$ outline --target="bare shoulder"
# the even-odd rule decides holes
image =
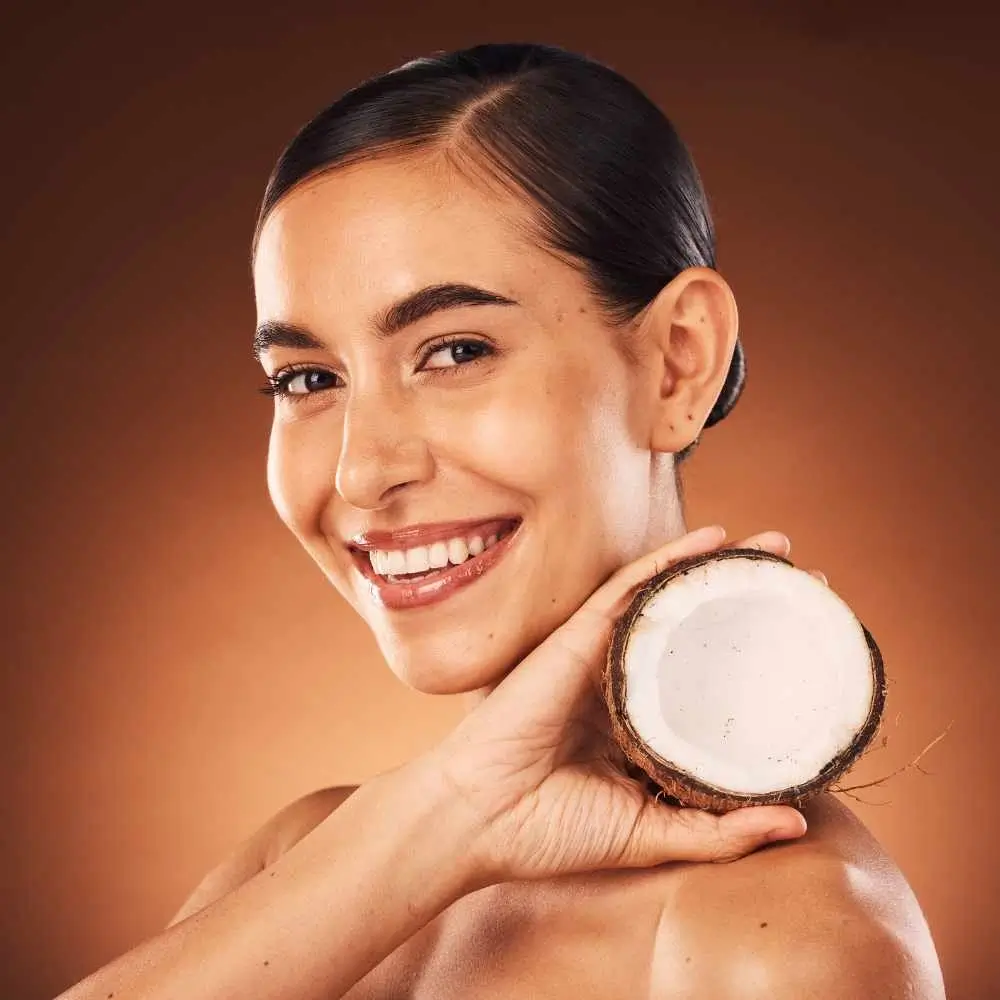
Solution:
[[[264,842],[263,868],[269,866],[309,833],[342,804],[359,787],[352,785],[326,787],[301,796],[274,815],[262,829]]]
[[[169,922],[168,926],[181,922],[245,883],[274,862],[318,825],[349,797],[357,786],[330,786],[300,796],[276,812],[205,875]]]
[[[938,956],[920,906],[900,869],[855,814],[828,793],[803,808],[810,831],[799,840],[771,845],[732,863],[685,866],[664,908],[655,946],[650,998],[748,1000],[809,996],[821,1000],[838,997],[921,1000],[945,1000]]]

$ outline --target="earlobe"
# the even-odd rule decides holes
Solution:
[[[646,315],[647,334],[659,356],[662,374],[657,390],[650,447],[657,452],[680,452],[699,436],[725,383],[738,336],[738,314],[734,297],[726,281],[714,270],[700,267],[685,270],[663,289]]]

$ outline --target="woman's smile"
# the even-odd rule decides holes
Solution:
[[[260,359],[276,392],[267,477],[276,509],[341,594],[367,622],[389,666],[412,688],[427,694],[466,693],[500,681],[526,653],[566,620],[609,573],[657,540],[683,531],[672,457],[711,407],[728,366],[735,329],[717,299],[729,294],[713,270],[691,268],[663,296],[660,314],[643,313],[642,327],[612,325],[581,271],[529,239],[531,212],[430,159],[385,157],[315,177],[281,198],[261,230],[255,265]]]
[[[406,610],[444,601],[460,589],[469,586],[490,571],[511,548],[521,523],[517,517],[503,517],[483,521],[417,525],[395,532],[371,532],[353,537],[349,547],[354,563],[374,597],[388,610]]]

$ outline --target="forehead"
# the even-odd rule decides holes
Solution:
[[[253,270],[259,313],[268,315],[309,312],[330,302],[349,303],[373,310],[422,286],[454,280],[479,285],[521,301],[568,293],[574,285],[574,271],[535,244],[530,237],[531,213],[523,200],[496,186],[474,183],[438,160],[385,158],[336,169],[300,184],[279,201],[262,228]]]

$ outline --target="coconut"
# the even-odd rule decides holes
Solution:
[[[883,660],[872,636],[838,595],[820,580],[781,557],[754,549],[725,549],[679,562],[653,577],[636,594],[614,629],[602,682],[614,739],[628,760],[627,771],[676,804],[721,812],[752,805],[785,804],[799,806],[828,787],[858,759],[878,731],[887,695]]]

